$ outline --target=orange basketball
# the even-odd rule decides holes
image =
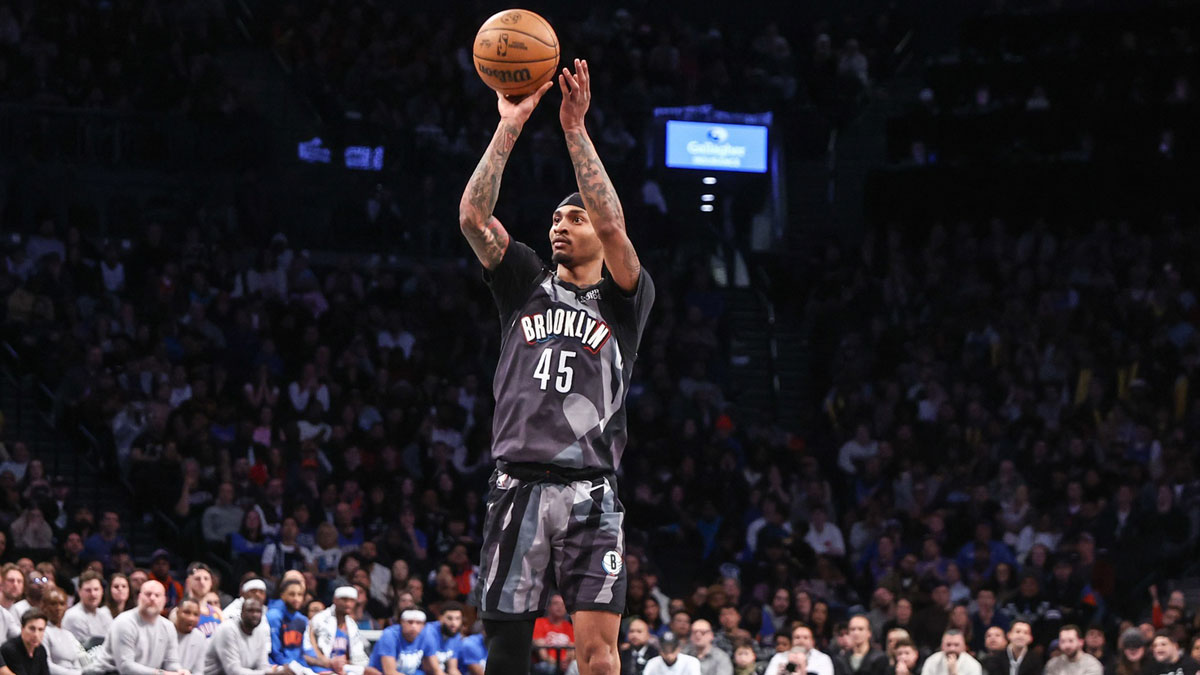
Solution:
[[[544,18],[533,12],[522,9],[511,9],[497,13],[485,21],[476,35],[473,52],[476,70],[486,85],[505,95],[519,97],[532,93],[553,77],[559,61],[559,43],[554,30]]]

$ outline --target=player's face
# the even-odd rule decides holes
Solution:
[[[602,256],[602,247],[586,211],[574,206],[567,205],[559,208],[553,214],[549,235],[552,252],[552,262],[569,266],[585,263],[598,259]]]
[[[426,621],[422,620],[415,620],[401,620],[401,632],[404,638],[410,642],[416,639],[424,627]]]
[[[458,633],[462,626],[463,620],[462,612],[457,610],[451,610],[443,613],[440,619],[443,630],[452,635]]]

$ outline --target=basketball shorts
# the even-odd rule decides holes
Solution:
[[[615,477],[597,476],[575,480],[506,466],[493,472],[485,520],[479,577],[472,600],[486,620],[534,619],[542,615],[554,591],[563,595],[568,612],[594,610],[623,613],[627,581],[624,566],[623,507],[617,497]]]

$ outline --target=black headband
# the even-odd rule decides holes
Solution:
[[[586,211],[586,207],[579,192],[573,192],[561,201],[556,208],[561,208],[568,205],[577,207]]]

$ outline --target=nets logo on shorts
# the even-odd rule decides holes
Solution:
[[[623,562],[620,554],[614,550],[609,550],[602,556],[602,566],[605,572],[611,576],[617,576],[620,572],[622,568]]]

